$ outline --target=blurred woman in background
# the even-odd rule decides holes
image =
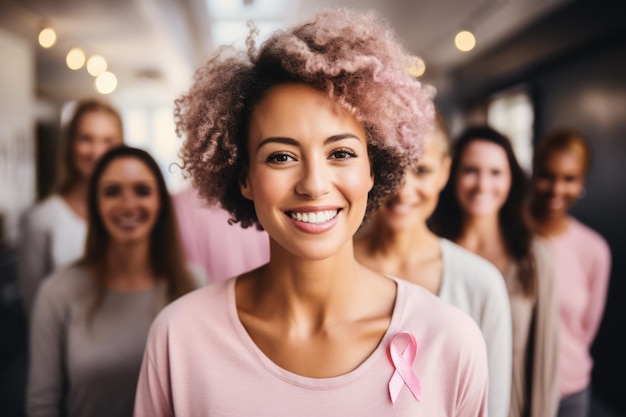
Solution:
[[[507,291],[501,274],[491,263],[450,241],[437,236],[427,227],[427,221],[437,206],[439,194],[447,182],[450,168],[449,135],[442,116],[437,114],[435,129],[426,135],[423,147],[423,153],[415,169],[406,171],[404,183],[394,195],[385,201],[369,223],[355,238],[355,255],[360,262],[374,270],[418,284],[471,316],[480,328],[486,343],[489,373],[489,393],[488,416],[493,417],[504,417],[508,415],[511,384],[511,358],[512,352],[511,313]]]
[[[194,278],[185,264],[170,197],[156,162],[145,151],[127,147],[119,147],[107,152],[95,168],[88,191],[88,233],[84,256],[79,262],[56,272],[42,284],[37,296],[31,324],[30,362],[27,395],[28,416],[66,415],[71,416],[132,416],[136,385],[148,329],[153,319],[163,306],[198,286],[203,277]]]
[[[513,335],[513,358],[511,400],[509,416],[553,417],[556,413],[558,398],[558,317],[554,292],[554,277],[549,251],[545,244],[534,238],[525,216],[526,176],[517,161],[508,138],[488,127],[474,127],[465,131],[455,143],[449,183],[442,192],[439,204],[433,216],[433,227],[438,234],[455,242],[493,263],[503,275],[510,299]]]
[[[560,396],[559,417],[587,416],[589,412],[591,371],[593,366],[590,349],[600,324],[605,304],[610,273],[611,259],[610,249],[602,236],[570,215],[569,210],[585,192],[585,179],[591,164],[591,150],[586,140],[579,132],[569,129],[560,129],[550,133],[540,141],[535,151],[533,169],[533,195],[531,209],[533,225],[537,233],[548,240],[553,253],[556,282],[556,290],[560,314],[560,333],[559,348],[560,370]]]
[[[82,256],[87,232],[87,192],[89,179],[98,160],[110,148],[123,143],[123,129],[121,117],[115,109],[108,104],[97,100],[87,100],[78,103],[75,111],[66,129],[66,139],[60,155],[56,192],[30,210],[23,219],[19,249],[18,274],[23,303],[27,313],[31,312],[36,292],[42,280],[48,275],[62,266],[68,265]]]

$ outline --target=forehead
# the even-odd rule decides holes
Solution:
[[[423,146],[423,158],[430,156],[442,156],[448,154],[448,142],[447,138],[443,132],[438,129],[429,131],[424,137]]]
[[[114,115],[106,111],[102,110],[93,110],[85,113],[80,117],[79,121],[79,125],[83,125],[96,122],[105,123],[109,123],[117,126],[118,120]]]
[[[356,118],[325,93],[304,84],[281,84],[270,89],[255,107],[251,115],[249,135],[251,140],[255,137],[280,136],[296,138],[300,137],[317,136],[324,138],[342,131],[356,133],[361,137],[365,136],[363,128]]]
[[[138,180],[147,181],[157,181],[154,175],[147,165],[142,161],[133,157],[120,157],[110,162],[102,174],[101,178],[101,182],[108,181],[115,181],[119,182],[124,181],[134,181]]]
[[[461,162],[471,161],[475,163],[478,162],[485,165],[500,164],[508,165],[508,159],[505,151],[501,146],[486,140],[479,139],[469,142],[460,156]]]
[[[546,155],[545,164],[551,169],[574,170],[583,170],[585,166],[585,157],[583,153],[572,149],[564,149],[562,150],[553,150]]]

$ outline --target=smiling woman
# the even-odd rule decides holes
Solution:
[[[591,166],[591,149],[585,137],[577,130],[562,128],[548,133],[539,143],[534,156],[532,213],[535,230],[549,242],[554,260],[557,294],[561,323],[559,338],[560,380],[560,394],[559,417],[587,416],[589,411],[591,373],[593,365],[590,349],[601,322],[606,300],[611,266],[611,252],[606,240],[598,233],[569,214],[569,210],[584,194],[585,178]]]
[[[55,415],[80,416],[132,416],[135,387],[148,330],[153,318],[164,305],[195,287],[200,276],[193,280],[190,270],[184,264],[170,199],[156,162],[145,151],[121,146],[106,153],[95,167],[90,183],[88,197],[88,233],[85,255],[78,263],[60,270],[43,283],[36,300],[32,321],[27,402],[28,414],[32,416]]]
[[[270,238],[270,260],[266,265],[187,295],[164,310],[152,325],[137,390],[136,417],[177,415],[336,416],[486,416],[487,376],[484,341],[472,320],[415,285],[368,270],[355,260],[352,239],[366,215],[372,213],[389,192],[401,183],[405,168],[415,165],[424,133],[433,122],[432,92],[410,77],[405,68],[410,59],[387,26],[373,14],[361,15],[342,9],[316,14],[311,21],[274,34],[256,50],[253,35],[248,40],[248,55],[216,56],[198,71],[189,93],[177,101],[176,115],[179,132],[185,135],[183,162],[199,191],[209,202],[222,204],[243,227],[255,225],[266,230]]]
[[[515,156],[511,143],[507,137],[488,126],[475,126],[465,130],[455,142],[449,180],[442,192],[438,206],[433,215],[433,225],[436,232],[488,260],[501,272],[508,291],[512,322],[512,374],[509,417],[526,416],[537,417],[555,416],[558,400],[558,315],[556,304],[552,263],[545,243],[535,238],[527,221],[526,200],[527,179]]]

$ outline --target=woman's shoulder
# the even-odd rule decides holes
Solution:
[[[443,238],[441,240],[442,253],[444,251],[444,267],[452,268],[465,275],[488,276],[489,278],[492,276],[502,277],[497,268],[490,262],[484,258],[474,253],[447,239]]]
[[[498,291],[506,294],[506,287],[501,273],[491,262],[451,241],[441,238],[441,244],[444,263],[443,265],[445,277],[455,282],[450,285],[467,287],[473,293],[481,293]]]
[[[48,303],[64,303],[79,296],[80,300],[86,298],[87,294],[92,289],[92,283],[88,271],[85,267],[73,264],[69,266],[60,268],[46,277],[42,282],[38,291],[37,298],[42,298]]]
[[[31,207],[25,214],[25,221],[32,227],[39,227],[54,226],[61,219],[69,213],[70,213],[70,209],[59,194],[53,194]]]
[[[570,217],[570,228],[569,233],[571,237],[577,240],[582,243],[584,243],[586,247],[590,247],[590,243],[598,246],[602,248],[603,250],[608,251],[609,249],[608,243],[604,237],[598,232],[589,226],[583,223],[574,217]]]

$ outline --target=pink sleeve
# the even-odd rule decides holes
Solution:
[[[590,346],[594,339],[598,330],[604,310],[609,282],[611,263],[611,256],[609,247],[605,240],[600,237],[598,241],[598,250],[595,255],[588,274],[588,282],[589,302],[587,308],[587,312],[584,317],[584,326],[587,345]]]
[[[167,361],[167,348],[162,348],[164,361],[160,362],[153,359],[159,349],[158,344],[159,342],[163,345],[167,344],[167,338],[162,336],[153,325],[149,335],[147,344],[138,381],[134,409],[134,417],[159,417],[174,416],[173,408],[171,403],[169,369]]]

